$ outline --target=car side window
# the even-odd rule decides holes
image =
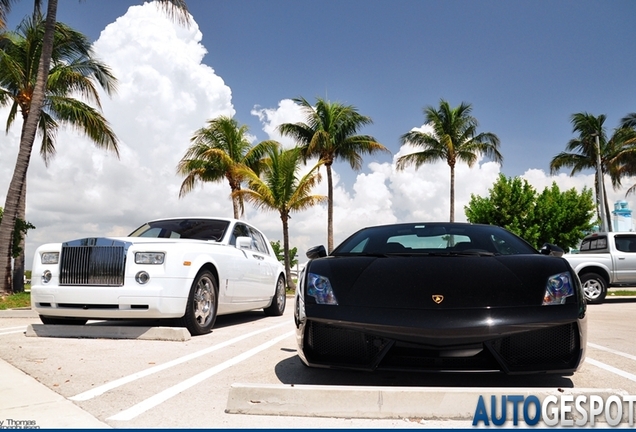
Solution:
[[[249,228],[250,233],[253,240],[252,247],[260,252],[264,254],[269,254],[269,251],[266,244],[264,239],[261,233],[256,230],[252,228]]]
[[[494,247],[499,254],[504,255],[512,255],[522,253],[522,251],[517,250],[514,246],[501,237],[495,234],[492,234],[490,239]]]
[[[236,241],[237,237],[251,237],[247,226],[243,224],[237,224],[234,228],[230,240],[230,244],[236,246]]]
[[[620,236],[615,236],[615,243],[616,249],[622,252],[632,253],[636,252],[636,236],[622,236],[618,235]]]

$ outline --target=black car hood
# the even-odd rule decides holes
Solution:
[[[570,271],[564,259],[536,254],[532,255],[481,256],[460,255],[440,256],[408,256],[392,255],[380,257],[364,256],[333,256],[309,261],[307,272],[326,276],[330,281],[339,305],[376,308],[419,309],[476,308],[511,306],[536,306],[542,303],[548,276]]]

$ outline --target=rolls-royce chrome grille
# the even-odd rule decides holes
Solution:
[[[111,245],[100,245],[107,239],[86,239],[79,241],[65,243],[62,248],[60,263],[60,285],[99,286],[122,286],[124,282],[126,243],[110,240]]]

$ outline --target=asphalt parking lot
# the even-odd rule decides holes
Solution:
[[[471,427],[478,397],[509,395],[588,394],[636,394],[636,343],[633,339],[633,317],[636,312],[636,298],[610,298],[605,304],[588,306],[588,356],[580,371],[569,377],[551,376],[508,376],[488,374],[429,374],[367,373],[304,368],[297,357],[291,306],[282,317],[266,317],[259,311],[220,317],[212,333],[204,336],[179,338],[139,338],[140,334],[156,333],[165,326],[171,335],[181,332],[160,322],[113,323],[93,322],[84,327],[94,335],[51,335],[31,311],[0,311],[0,356],[4,370],[12,370],[20,380],[16,389],[5,382],[0,388],[1,400],[17,402],[0,406],[0,422],[10,419],[36,422],[39,427],[188,428],[378,428]],[[33,392],[33,402],[24,397],[25,382],[55,398],[57,410],[50,413]],[[70,407],[69,415],[77,416],[78,425],[61,425],[53,420],[64,407]]]

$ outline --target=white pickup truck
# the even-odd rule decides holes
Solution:
[[[567,260],[576,272],[581,280],[588,303],[601,303],[606,298],[608,287],[625,286],[636,286],[636,232],[601,232],[588,235],[583,239],[578,254],[564,254],[563,258]]]

